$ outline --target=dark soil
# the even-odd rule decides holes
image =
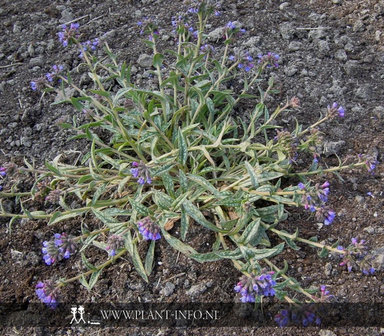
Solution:
[[[316,120],[330,102],[337,101],[346,108],[346,115],[342,121],[335,121],[322,128],[326,138],[323,163],[336,164],[335,154],[341,157],[366,153],[374,154],[380,162],[383,158],[384,93],[384,51],[383,46],[384,4],[382,0],[347,0],[241,1],[223,1],[221,16],[214,19],[213,28],[224,25],[229,21],[239,21],[248,32],[236,42],[239,49],[249,50],[254,57],[260,52],[272,51],[281,55],[280,68],[273,70],[281,95],[271,102],[272,107],[290,97],[299,96],[302,108],[293,116],[306,126]],[[61,121],[82,117],[71,106],[51,105],[55,97],[34,92],[30,88],[30,81],[48,72],[53,64],[64,64],[68,70],[79,65],[78,52],[60,46],[56,35],[63,23],[77,19],[85,36],[105,40],[121,60],[134,65],[133,76],[139,86],[150,85],[146,70],[136,62],[142,53],[150,54],[141,40],[135,23],[144,17],[153,16],[162,28],[162,44],[168,48],[173,42],[170,18],[186,6],[180,1],[123,0],[87,1],[37,1],[4,0],[0,8],[1,27],[0,42],[0,142],[0,163],[14,162],[21,165],[23,156],[39,165],[63,152],[70,154],[83,152],[86,142],[66,140],[70,134],[56,126]],[[179,255],[163,241],[156,248],[156,264],[148,285],[137,274],[129,260],[122,260],[105,270],[91,293],[77,283],[66,287],[61,298],[63,302],[130,302],[134,301],[171,302],[229,302],[236,300],[233,289],[239,275],[230,262],[199,264]],[[334,177],[323,176],[332,182],[331,203],[337,214],[337,220],[330,226],[319,229],[304,211],[294,210],[288,224],[298,225],[306,238],[316,235],[330,244],[338,240],[342,246],[348,245],[352,237],[366,239],[371,250],[384,248],[383,181],[384,171],[379,164],[374,176],[364,172],[342,172],[343,182]],[[48,227],[44,221],[21,220],[13,224],[11,233],[5,219],[0,219],[0,303],[38,302],[33,289],[38,281],[58,277],[68,278],[79,273],[80,263],[69,260],[52,267],[45,266],[41,254],[41,243],[57,231],[76,231],[79,222],[69,221],[57,228]],[[305,286],[326,284],[337,300],[349,302],[383,302],[384,282],[382,269],[369,278],[357,272],[349,273],[332,258],[321,259],[310,249],[304,247],[299,251],[289,251],[284,256],[290,267],[289,274],[295,277]],[[42,328],[16,328],[3,330],[2,335],[275,335],[384,335],[383,329],[375,328],[281,329],[274,327],[259,329],[246,328],[166,329],[106,329],[73,327],[65,330],[50,330]],[[190,242],[197,249],[204,248],[206,236],[197,226],[191,229]],[[17,182],[10,173],[4,183],[4,190],[16,181],[21,188],[29,188],[28,181]],[[79,74],[82,85],[87,86],[87,79]],[[288,116],[284,116],[287,126],[294,120]],[[282,267],[282,257],[275,261]],[[4,205],[12,208],[12,202]]]

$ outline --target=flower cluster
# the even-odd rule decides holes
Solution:
[[[298,142],[296,137],[294,136],[289,132],[285,130],[279,131],[281,130],[276,130],[277,135],[273,138],[279,143],[280,148],[284,149],[288,156],[290,163],[295,163],[298,157],[297,149],[298,145]]]
[[[2,166],[0,166],[0,176],[1,178],[5,178],[6,176],[6,168]],[[0,192],[3,188],[2,185],[0,185]]]
[[[48,281],[42,282],[38,282],[36,286],[36,290],[35,291],[39,299],[49,307],[53,309],[57,307],[58,304],[57,299],[57,289],[52,281],[46,280]]]
[[[79,24],[77,23],[71,23],[70,26],[64,25],[62,27],[62,31],[58,33],[59,40],[62,45],[66,48],[73,39],[78,37]]]
[[[301,307],[294,307],[291,309],[284,309],[279,312],[274,318],[275,322],[281,327],[285,327],[289,325],[287,324],[294,325],[301,325],[306,327],[312,324],[321,325],[321,319],[317,315],[314,310],[311,306],[305,305],[305,308]]]
[[[259,275],[255,275],[253,274],[250,276],[243,275],[240,280],[234,288],[236,292],[241,294],[241,300],[243,303],[248,302],[255,302],[257,296],[275,296],[275,291],[273,287],[276,285],[276,281],[271,277],[274,273],[272,270],[271,272],[263,273]]]
[[[79,57],[82,58],[84,57],[84,52],[89,51],[95,51],[97,48],[99,44],[99,40],[100,39],[96,38],[92,40],[87,40],[87,41],[82,43],[82,47],[80,50],[80,52]]]
[[[149,170],[144,163],[140,162],[141,163],[136,162],[132,162],[132,167],[130,171],[133,177],[138,179],[138,183],[142,185],[146,184],[144,183],[151,184],[152,182]]]
[[[46,87],[47,81],[45,77],[39,77],[41,78],[34,79],[34,80],[30,82],[31,89],[34,91],[38,91]]]
[[[109,256],[113,257],[117,254],[117,250],[123,247],[124,245],[124,241],[123,237],[119,235],[114,234],[110,236],[109,236],[106,249],[108,252]]]
[[[356,237],[351,239],[351,244],[345,249],[341,246],[337,246],[338,250],[345,251],[344,255],[342,255],[343,261],[338,265],[343,266],[347,266],[348,273],[355,269],[360,269],[366,275],[370,275],[374,274],[376,270],[372,265],[372,261],[373,257],[366,252],[367,247],[364,240],[358,241]]]
[[[259,54],[258,57],[259,58],[258,63],[263,66],[270,67],[274,66],[275,67],[279,67],[278,62],[280,58],[281,57],[277,54],[270,52],[266,53],[268,54],[262,55],[264,54]]]
[[[142,235],[145,240],[157,240],[161,238],[160,232],[160,228],[157,224],[152,221],[150,217],[146,217],[142,219],[137,223],[137,224],[139,231]]]
[[[153,18],[148,18],[146,17],[141,20],[142,21],[137,22],[137,24],[140,29],[140,33],[141,35],[146,34],[148,35],[148,39],[149,41],[153,41],[153,39],[156,39],[160,34],[159,30]]]
[[[69,236],[65,233],[60,234],[56,233],[51,240],[43,242],[43,246],[42,251],[44,260],[47,265],[51,265],[58,261],[64,259],[68,259],[72,254],[76,252],[77,248],[76,244],[72,236]]]
[[[53,82],[62,72],[64,68],[62,65],[53,65],[52,68],[52,72],[50,72],[46,74],[46,79],[47,77],[48,82]]]
[[[239,70],[240,69],[244,69],[247,73],[248,72],[254,67],[253,58],[249,55],[247,54],[238,65]]]
[[[335,101],[332,105],[328,105],[327,109],[328,117],[331,119],[335,118],[336,116],[343,117],[345,116],[345,111],[343,107],[341,106],[336,102]]]
[[[299,189],[305,191],[302,197],[302,204],[304,204],[304,208],[309,210],[314,213],[317,220],[323,221],[325,225],[330,225],[334,220],[336,215],[334,211],[325,206],[325,204],[328,200],[328,196],[330,191],[329,187],[330,185],[328,181],[327,181],[320,185],[319,183],[315,185],[314,190],[310,191],[308,189],[303,183],[299,183],[298,186]]]
[[[45,201],[49,202],[55,204],[53,203],[58,203],[60,199],[60,194],[61,196],[62,192],[60,189],[57,189],[50,191],[48,195],[46,196]]]

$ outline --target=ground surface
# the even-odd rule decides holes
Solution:
[[[273,72],[281,91],[280,100],[296,95],[301,99],[302,107],[295,117],[305,125],[316,120],[330,102],[336,101],[346,107],[346,116],[340,123],[334,122],[322,129],[328,142],[326,154],[335,153],[340,156],[373,153],[382,162],[384,113],[384,56],[383,41],[384,1],[333,0],[291,1],[243,1],[223,0],[222,15],[214,20],[213,27],[223,26],[229,21],[238,20],[248,32],[237,43],[237,47],[248,50],[255,56],[260,52],[272,51],[281,55],[281,66]],[[56,126],[59,121],[71,119],[76,113],[71,107],[51,106],[55,97],[43,96],[30,90],[29,82],[47,72],[53,64],[64,64],[69,70],[79,64],[77,52],[70,52],[59,45],[56,35],[60,24],[77,19],[83,28],[82,32],[89,37],[98,37],[107,42],[120,58],[134,65],[134,78],[139,85],[147,85],[145,70],[137,62],[141,54],[149,53],[138,34],[136,22],[147,16],[154,16],[162,28],[163,44],[167,46],[173,43],[170,22],[172,17],[183,5],[181,1],[111,1],[2,1],[0,9],[1,32],[0,37],[0,163],[13,162],[20,164],[23,156],[40,164],[45,160],[53,158],[62,151],[82,151],[86,143],[67,141],[68,134]],[[198,264],[179,255],[164,243],[160,243],[156,250],[157,263],[148,285],[140,279],[128,260],[119,262],[105,271],[91,294],[78,284],[67,287],[62,301],[71,302],[95,302],[148,300],[157,302],[184,301],[219,301],[228,302],[234,300],[233,287],[239,275],[229,263]],[[352,237],[365,238],[372,249],[384,248],[383,180],[384,170],[379,166],[374,176],[361,172],[343,172],[344,182],[328,177],[332,182],[331,202],[338,216],[334,224],[319,231],[311,219],[303,212],[294,212],[290,220],[307,227],[303,234],[309,237],[315,234],[331,243],[339,239],[341,244],[347,245]],[[4,219],[0,221],[0,302],[36,302],[34,287],[37,281],[57,275],[61,277],[76,275],[77,265],[62,263],[53,269],[43,263],[40,250],[42,241],[54,232],[42,221],[22,221],[14,224],[10,235]],[[343,301],[357,302],[384,301],[384,278],[381,271],[370,277],[364,277],[358,273],[348,273],[332,259],[320,259],[310,249],[285,254],[290,266],[290,273],[306,286],[326,284],[334,296]],[[355,328],[293,330],[273,328],[261,329],[242,328],[178,330],[161,329],[141,329],[109,330],[87,329],[49,330],[34,328],[22,330],[6,329],[2,335],[50,335],[81,335],[239,335],[380,335],[380,328],[366,330]],[[195,247],[204,245],[197,228],[190,236]],[[76,226],[76,222],[68,222],[60,230],[68,230]],[[329,155],[326,162],[334,163],[335,155]],[[10,186],[11,175],[3,186]],[[87,85],[86,77],[82,77],[83,85]]]

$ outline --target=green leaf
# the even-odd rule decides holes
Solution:
[[[117,224],[118,222],[117,220],[101,211],[94,208],[92,208],[92,211],[96,217],[97,218],[104,224],[108,226],[108,227],[112,224]]]
[[[73,218],[79,216],[85,212],[84,210],[79,211],[77,210],[73,210],[74,212],[63,214],[60,212],[55,212],[48,223],[48,225],[53,225],[67,219]]]
[[[182,165],[185,165],[186,162],[188,157],[188,149],[186,141],[179,127],[178,136],[179,154],[179,160]]]
[[[192,255],[197,254],[197,251],[195,250],[190,246],[182,242],[178,239],[172,236],[166,231],[163,228],[163,226],[161,226],[162,233],[167,242],[175,249],[188,256]]]
[[[262,231],[262,226],[260,225],[261,221],[259,217],[257,220],[253,221],[247,225],[247,226],[244,230],[242,235],[239,240],[239,242],[245,245],[249,244],[251,240],[257,241]]]
[[[163,58],[164,60],[164,55],[163,55],[159,53],[158,53],[154,55],[153,60],[153,64],[156,68],[157,67],[162,65]]]
[[[79,279],[80,284],[81,284],[88,290],[90,290],[89,285],[83,274],[82,274],[80,278]]]
[[[202,263],[205,262],[213,262],[221,259],[220,255],[219,257],[215,252],[212,252],[208,253],[198,253],[190,256],[190,257],[198,262]]]
[[[60,170],[48,162],[45,162],[45,166],[51,171],[53,172],[58,176],[62,176],[62,174]]]
[[[188,215],[193,218],[196,222],[200,224],[206,228],[216,232],[220,232],[223,233],[227,231],[222,229],[221,229],[211,223],[207,220],[205,218],[198,208],[192,204],[189,200],[185,200],[182,204],[183,207],[187,215]]]
[[[100,270],[93,272],[90,278],[89,283],[89,288],[87,289],[91,290],[96,284],[99,277],[102,272],[103,269],[100,269]]]
[[[290,238],[283,235],[279,235],[279,237],[285,241],[289,247],[293,249],[294,250],[300,250],[300,246],[299,248],[295,243],[294,240]],[[283,230],[281,230],[281,232],[288,233],[287,231]]]
[[[180,221],[181,221],[180,235],[182,240],[184,241],[186,240],[186,236],[189,228],[189,219],[186,213],[184,208],[182,206],[181,211],[181,217]]]
[[[181,170],[179,170],[179,180],[182,191],[184,193],[188,191],[188,182],[187,177],[183,171]]]
[[[155,242],[155,240],[152,240],[148,249],[145,261],[145,271],[148,276],[150,275],[153,269],[154,261]]]
[[[82,252],[81,251],[81,256],[82,262],[86,268],[88,268],[90,270],[96,271],[97,269],[93,264],[88,261],[84,253]]]
[[[135,269],[143,279],[147,282],[148,282],[148,279],[145,268],[144,267],[137,249],[137,246],[135,242],[134,244],[133,242],[131,251],[127,251],[130,252],[131,252],[132,261],[134,265]]]
[[[212,193],[218,198],[222,198],[226,197],[226,195],[220,192],[210,183],[204,178],[200,176],[191,174],[188,174],[187,177],[192,181],[200,185]]]
[[[246,260],[258,260],[266,258],[269,258],[278,254],[282,252],[284,248],[284,243],[281,243],[273,248],[257,249],[258,248],[249,247],[241,245],[239,247],[241,252]]]
[[[156,205],[158,205],[161,209],[166,210],[170,210],[173,200],[171,197],[164,193],[159,191],[154,191],[153,195],[153,199]]]
[[[150,215],[149,210],[143,205],[139,203],[132,199],[129,199],[129,201],[131,205],[133,210],[137,211],[140,215],[145,216],[145,217]]]
[[[246,161],[245,164],[248,174],[249,174],[252,185],[254,188],[258,188],[259,185],[257,175],[256,175],[253,167]]]
[[[161,176],[163,183],[164,186],[167,192],[170,196],[174,198],[175,196],[174,187],[174,183],[172,178],[169,173],[163,173]]]
[[[162,166],[158,169],[154,171],[151,171],[151,176],[153,177],[158,176],[168,171],[174,166],[175,166],[175,163],[170,164],[164,165],[159,165]]]

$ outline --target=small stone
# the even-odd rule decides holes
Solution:
[[[326,263],[324,272],[326,276],[330,276],[332,272],[332,264],[330,263]]]
[[[280,10],[284,10],[291,4],[288,2],[282,2],[284,3],[280,4],[279,8]]]
[[[148,68],[152,67],[153,61],[152,56],[145,54],[141,54],[143,55],[140,55],[137,61],[137,62],[140,66],[144,68]]]
[[[323,149],[323,151],[322,151],[325,156],[328,157],[332,155],[339,154],[339,153],[341,149],[345,144],[345,141],[342,140],[334,142],[330,141],[328,141],[324,142]]]
[[[347,55],[344,49],[340,49],[335,52],[335,58],[340,61],[346,61],[347,59]]]
[[[341,4],[342,2],[342,0],[332,0],[332,3],[337,4]]]
[[[362,195],[357,195],[355,198],[356,202],[361,203],[365,202],[364,201],[364,197],[360,196]]]
[[[294,30],[291,23],[286,22],[279,25],[279,27],[280,33],[284,40],[290,40],[293,36],[293,34]]]
[[[379,290],[379,294],[382,295],[384,295],[384,285],[381,285]],[[383,330],[384,332],[384,327]]]
[[[370,234],[373,234],[375,232],[375,228],[371,226],[369,226],[363,229],[363,231],[365,231]]]
[[[31,66],[42,66],[44,63],[44,58],[42,56],[38,56],[40,57],[31,58],[29,62]]]
[[[225,28],[223,27],[219,27],[208,33],[208,39],[212,41],[217,41],[224,37]]]
[[[291,66],[286,67],[285,71],[284,71],[287,76],[290,77],[294,75],[298,72],[298,69],[293,65]]]
[[[327,41],[323,40],[319,40],[318,42],[318,46],[319,52],[322,56],[328,55],[330,50],[329,43]]]
[[[324,329],[319,331],[319,336],[337,336],[333,331]]]
[[[206,283],[202,283],[192,286],[186,293],[188,296],[195,297],[205,292],[208,288],[212,286],[212,281],[210,281]]]
[[[350,60],[346,62],[344,66],[344,69],[347,75],[356,75],[359,70],[360,66],[359,65],[359,61],[355,60]]]
[[[297,51],[301,49],[302,47],[302,43],[298,41],[293,41],[289,43],[288,47],[289,51]]]
[[[174,284],[170,282],[166,282],[166,283],[160,292],[160,294],[164,295],[165,296],[169,296],[173,294],[175,287],[175,285]]]

